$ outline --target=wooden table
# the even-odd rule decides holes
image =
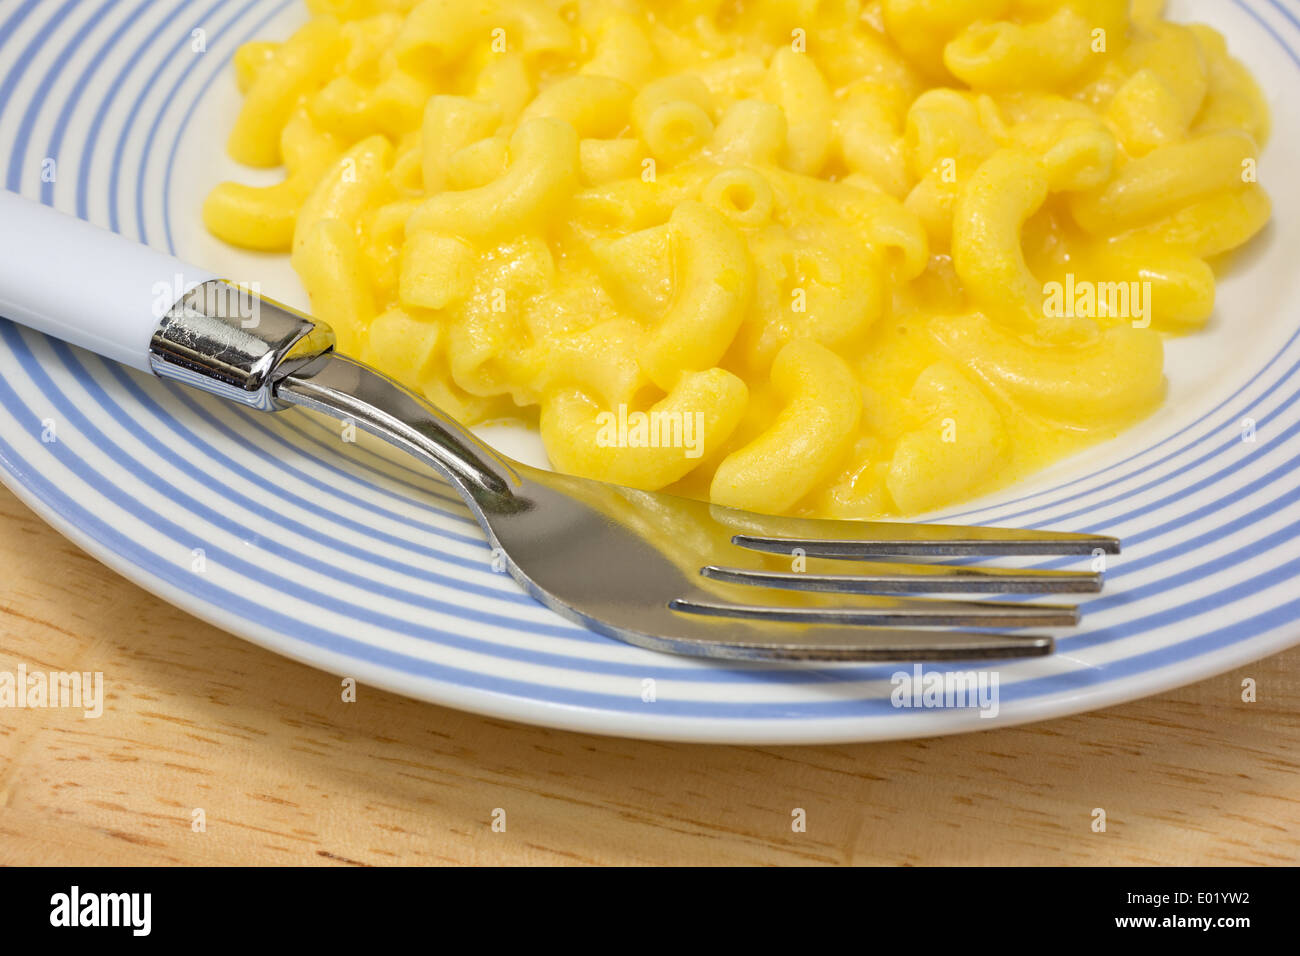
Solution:
[[[0,863],[121,864],[637,864],[903,863],[908,864],[1272,864],[1300,862],[1300,649],[1160,697],[1088,715],[962,737],[873,745],[753,748],[662,744],[596,737],[510,724],[408,700],[362,686],[355,704],[342,703],[337,678],[273,655],[196,620],[135,587],[75,548],[0,488],[0,669],[103,671],[107,700],[102,718],[86,720],[80,710],[0,710]],[[1257,681],[1257,703],[1240,700],[1245,676]],[[806,810],[807,832],[792,832],[792,809]],[[1093,809],[1107,811],[1106,833],[1092,832]],[[505,832],[491,826],[497,809],[505,810]]]

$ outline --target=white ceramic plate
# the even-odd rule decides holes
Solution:
[[[284,655],[403,694],[485,714],[590,732],[682,740],[758,743],[875,740],[966,731],[1068,714],[1148,695],[1227,670],[1300,642],[1300,405],[1300,275],[1293,258],[1300,245],[1299,180],[1289,168],[1300,148],[1300,116],[1290,103],[1300,78],[1300,0],[1188,0],[1172,3],[1172,15],[1217,25],[1271,93],[1277,128],[1260,170],[1278,209],[1275,222],[1221,286],[1219,313],[1208,332],[1169,344],[1169,403],[1150,421],[1024,485],[947,518],[962,522],[1101,531],[1123,537],[1126,552],[1110,564],[1106,594],[1087,602],[1084,627],[1060,634],[1058,654],[999,667],[997,707],[899,708],[890,699],[900,667],[723,665],[656,655],[586,632],[543,609],[492,568],[482,535],[447,486],[373,442],[342,443],[331,424],[297,412],[258,416],[170,387],[0,321],[0,478],[50,523],[119,573],[205,620]],[[281,258],[239,254],[207,236],[198,219],[205,191],[223,177],[255,178],[224,159],[223,144],[239,102],[228,60],[240,42],[286,36],[303,18],[301,0],[4,0],[0,5],[0,172],[4,186],[142,240],[296,304],[305,304],[297,282]],[[536,442],[528,436],[494,434],[507,450],[537,461]],[[49,282],[78,282],[77,262],[50,263]]]

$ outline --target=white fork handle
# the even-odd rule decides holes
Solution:
[[[165,312],[191,288],[216,276],[175,258],[8,191],[0,190],[0,315],[134,368],[150,372],[150,340]]]

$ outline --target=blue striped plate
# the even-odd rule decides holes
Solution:
[[[896,667],[722,665],[656,655],[588,633],[536,605],[492,565],[480,531],[449,488],[372,441],[344,444],[330,424],[297,412],[265,417],[208,401],[0,321],[0,478],[53,526],[122,575],[207,621],[289,657],[410,696],[484,714],[591,732],[680,740],[774,743],[875,740],[966,731],[1047,718],[1129,700],[1214,675],[1300,642],[1300,376],[1300,274],[1293,262],[1300,240],[1296,176],[1283,165],[1300,152],[1300,116],[1286,100],[1300,81],[1300,0],[1188,0],[1171,4],[1173,16],[1219,26],[1272,94],[1277,128],[1260,173],[1278,208],[1274,226],[1239,261],[1221,290],[1219,315],[1210,331],[1169,344],[1170,401],[1158,415],[1123,436],[948,521],[1111,532],[1125,539],[1126,553],[1110,563],[1107,593],[1087,603],[1085,627],[1062,635],[1055,657],[1000,667],[995,700],[971,707],[959,695],[922,708]],[[298,0],[0,0],[0,171],[6,186],[302,305],[302,293],[282,259],[236,253],[204,234],[198,212],[207,189],[222,178],[257,179],[224,159],[222,145],[239,102],[228,60],[240,42],[286,35],[304,16]],[[535,460],[530,437],[489,435]],[[77,262],[51,264],[59,281],[78,282]]]

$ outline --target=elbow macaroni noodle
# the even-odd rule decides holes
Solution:
[[[384,370],[469,424],[535,414],[549,455],[561,470],[648,489],[667,489],[757,511],[838,517],[913,515],[986,491],[1138,420],[1163,398],[1163,335],[1203,327],[1214,307],[1216,261],[1264,228],[1271,211],[1254,169],[1270,121],[1259,88],[1213,29],[1166,22],[1160,0],[307,0],[313,18],[284,43],[248,43],[234,59],[245,101],[229,141],[230,155],[249,166],[284,166],[284,182],[264,189],[223,182],[207,197],[203,216],[212,233],[243,248],[290,253],[318,315],[336,328],[341,348]]]

